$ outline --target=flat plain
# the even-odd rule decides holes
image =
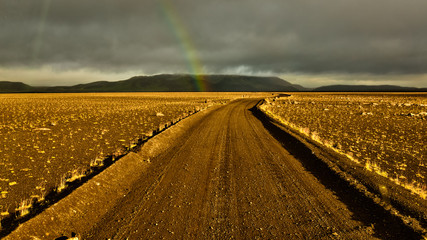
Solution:
[[[72,177],[77,178],[83,176],[91,166],[102,165],[102,161],[108,156],[119,156],[137,143],[139,139],[143,139],[152,135],[154,131],[163,129],[167,125],[198,111],[214,105],[226,103],[240,94],[166,93],[88,93],[86,94],[6,94],[0,95],[0,210],[3,217],[15,211],[26,199],[43,199],[45,195],[54,189],[59,187]]]
[[[419,93],[355,93],[313,93],[307,94],[301,93],[286,97],[282,97],[268,100],[261,108],[273,115],[286,125],[295,129],[307,136],[345,155],[354,161],[364,165],[367,170],[375,172],[409,189],[423,198],[427,198],[427,116],[427,94]]]
[[[2,200],[3,230],[0,236],[10,239],[46,238],[77,235],[81,239],[137,239],[160,238],[223,239],[418,239],[427,236],[427,206],[425,198],[425,177],[426,94],[392,94],[266,93],[130,93],[106,94],[58,94],[2,95],[1,133],[6,138],[1,142]],[[57,202],[21,221],[25,208],[42,199],[45,192],[72,181],[103,162],[123,154],[127,154],[102,171]],[[378,179],[379,193],[363,185],[365,174],[359,175],[358,169],[365,173],[368,180]],[[153,134],[143,145],[139,144]],[[402,202],[399,197],[406,193]]]

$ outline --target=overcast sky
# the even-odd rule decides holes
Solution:
[[[393,84],[407,86],[427,87],[427,0],[263,0],[169,0],[101,0],[97,1],[75,0],[0,0],[0,81],[19,81],[34,85],[70,85],[101,80],[109,81],[126,79],[134,75],[149,75],[161,73],[203,73],[265,75],[275,75],[294,83],[309,87],[333,84]]]

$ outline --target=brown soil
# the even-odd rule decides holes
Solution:
[[[147,239],[152,238],[185,239],[414,239],[421,237],[392,217],[348,186],[343,184],[327,171],[320,173],[316,170],[311,152],[297,144],[293,145],[276,140],[251,110],[258,101],[247,99],[233,102],[225,106],[215,108],[173,127],[150,142],[138,154],[131,154],[118,162],[58,203],[16,229],[5,239],[55,238],[75,232],[83,239]]]

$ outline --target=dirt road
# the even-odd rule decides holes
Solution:
[[[176,239],[371,239],[400,238],[394,233],[389,233],[377,228],[369,209],[357,202],[350,206],[339,196],[322,183],[293,156],[266,130],[261,122],[250,110],[257,102],[256,100],[239,100],[213,111],[205,116],[170,149],[151,161],[150,165],[126,196],[84,235],[82,239],[137,239],[159,238]]]

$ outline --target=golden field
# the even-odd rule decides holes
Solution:
[[[66,183],[82,177],[92,168],[100,166],[107,157],[113,160],[133,147],[143,139],[191,114],[214,105],[224,104],[242,94],[189,93],[86,93],[84,94],[0,94],[0,211],[2,216],[8,216],[10,212],[28,207],[32,201],[44,200],[45,195],[54,191],[60,191],[65,187]]]
[[[427,94],[423,93],[406,94],[396,93],[301,93],[297,94],[293,93],[290,97],[285,96],[267,99],[265,103],[261,106],[263,110],[269,113],[286,125],[338,152],[344,154],[356,163],[364,165],[367,170],[375,172],[409,189],[414,193],[426,199],[427,173]]]

